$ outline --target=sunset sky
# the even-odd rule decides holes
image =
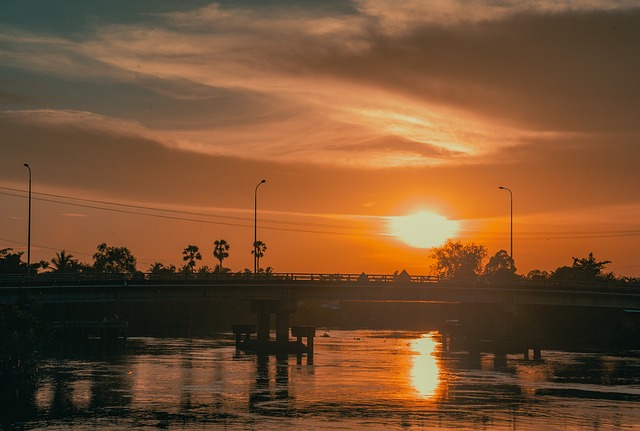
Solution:
[[[128,1],[24,1],[0,2],[0,248],[27,251],[27,162],[33,170],[32,260],[49,260],[62,249],[89,263],[98,243],[129,247],[143,272],[154,262],[182,265],[182,250],[191,243],[201,248],[204,264],[214,267],[213,241],[224,238],[232,247],[225,265],[236,271],[251,267],[255,186],[265,178],[258,190],[258,237],[269,247],[261,263],[277,272],[384,273],[405,269],[412,274],[429,274],[429,241],[443,241],[442,236],[486,246],[490,255],[509,247],[509,193],[498,186],[508,187],[513,193],[513,253],[519,274],[534,269],[551,271],[591,252],[618,275],[640,276],[640,4],[636,1],[467,1],[457,0],[256,1],[150,0]]]

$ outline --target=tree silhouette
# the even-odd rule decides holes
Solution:
[[[593,252],[590,252],[587,258],[577,258],[573,257],[573,268],[586,280],[596,280],[604,278],[610,278],[610,274],[603,273],[604,267],[612,261],[596,261],[593,255]]]
[[[21,259],[23,252],[12,253],[13,248],[6,248],[0,250],[0,273],[9,274],[18,274],[22,273],[26,270],[27,266]]]
[[[163,264],[159,262],[154,262],[150,267],[148,271],[153,275],[158,276],[174,274],[176,271],[176,267],[173,265],[166,266]]]
[[[207,265],[204,265],[199,268],[198,267],[197,273],[200,274],[207,274],[215,272]]]
[[[27,263],[22,261],[23,252],[12,253],[13,248],[7,248],[3,249],[0,249],[0,273],[9,274],[21,274],[25,272],[27,268]],[[30,268],[30,274],[37,274],[40,269],[46,269],[50,263],[42,260],[38,262],[32,262]]]
[[[253,243],[253,247],[254,247],[251,253],[255,255],[257,260],[257,264],[258,272],[260,269],[260,258],[262,258],[267,249],[267,248],[266,244],[259,240]]]
[[[156,261],[150,267],[148,271],[149,273],[156,274],[160,273],[164,268],[164,264],[161,263]]]
[[[513,278],[516,271],[512,258],[506,250],[500,250],[493,256],[489,260],[484,269],[484,275],[490,278]]]
[[[471,277],[479,274],[482,266],[482,262],[488,253],[484,246],[471,243],[465,244],[459,241],[454,242],[449,239],[445,244],[439,247],[432,248],[430,256],[435,262],[433,268],[438,275],[448,278],[459,277]]]
[[[51,263],[53,267],[54,272],[63,272],[67,273],[72,272],[77,272],[80,266],[78,260],[73,258],[73,255],[67,254],[65,250],[62,250],[58,253],[56,253],[55,257],[51,259]]]
[[[571,267],[565,266],[557,268],[551,275],[550,279],[556,281],[590,282],[599,281],[610,280],[615,278],[613,273],[604,273],[603,271],[605,267],[611,261],[598,261],[594,258],[593,253],[589,253],[589,256],[585,258],[579,258],[573,257],[573,264]]]
[[[94,261],[93,266],[94,269],[100,272],[107,273],[134,273],[136,270],[136,259],[128,248],[124,247],[117,247],[109,246],[105,243],[102,243],[97,246],[97,251],[93,256]]]
[[[184,268],[189,272],[193,272],[196,265],[196,260],[201,260],[202,257],[197,246],[193,245],[188,245],[183,251],[183,259],[186,263]]]
[[[215,269],[219,271],[219,272],[223,272],[223,260],[229,256],[228,250],[230,249],[230,245],[223,239],[214,241],[214,247],[213,254],[215,258],[219,260],[219,267]]]
[[[529,271],[526,277],[527,279],[531,280],[544,281],[549,279],[550,278],[550,274],[546,271],[535,269]]]

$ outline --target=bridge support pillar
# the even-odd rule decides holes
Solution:
[[[261,311],[256,312],[257,316],[256,322],[257,334],[257,339],[260,341],[268,341],[270,337],[270,313]]]
[[[289,340],[289,319],[291,311],[286,311],[276,313],[276,343],[278,347],[282,347],[286,348]]]
[[[533,352],[533,360],[540,360],[542,359],[541,350],[539,347],[535,346],[532,349],[526,348],[524,352],[524,358],[525,360],[529,360],[531,358],[530,353],[531,349]]]
[[[247,342],[251,340],[251,334],[256,332],[256,328],[255,325],[233,325],[233,332],[236,338],[236,348],[240,348],[243,341]]]
[[[539,361],[541,358],[542,360],[542,352],[540,351],[540,347],[534,347],[533,350],[533,359],[537,361]]]
[[[313,365],[314,347],[315,327],[303,326],[299,326],[297,327],[291,327],[291,335],[297,338],[297,347],[300,348],[306,349],[307,357],[307,365]],[[297,363],[300,364],[302,363],[302,351],[298,350],[297,355]],[[303,338],[306,338],[306,346],[303,342]]]
[[[253,300],[251,303],[251,311],[257,315],[257,323],[256,325],[258,342],[265,343],[270,343],[271,316],[275,315],[276,348],[286,351],[289,340],[289,334],[290,314],[296,310],[298,303],[294,300]]]
[[[441,335],[442,348],[442,352],[449,352],[453,343],[455,339],[460,333],[460,325],[459,321],[455,320],[448,320],[439,326],[438,330]]]

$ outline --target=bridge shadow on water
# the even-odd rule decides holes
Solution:
[[[289,417],[295,413],[295,407],[290,403],[293,399],[289,391],[289,372],[290,358],[286,355],[278,355],[274,357],[262,354],[256,354],[256,375],[255,382],[250,390],[249,399],[249,410],[253,413],[266,416],[285,416]],[[273,364],[271,359],[276,359]]]
[[[134,338],[128,347],[122,344],[86,343],[81,346],[66,346],[48,349],[40,359],[39,369],[33,376],[9,382],[4,380],[0,386],[0,431],[23,430],[25,423],[45,428],[50,424],[67,423],[71,425],[94,423],[98,420],[116,421],[134,417],[137,423],[153,423],[158,430],[187,425],[217,424],[238,420],[237,406],[231,409],[222,394],[216,395],[215,384],[211,389],[210,402],[203,405],[198,393],[188,388],[190,384],[201,384],[190,377],[191,370],[199,370],[198,346],[190,346],[191,342],[183,338],[169,342],[178,344],[178,350],[173,351],[174,347],[164,350],[160,344],[149,349]],[[313,375],[313,366],[296,365],[296,355],[248,354],[237,350],[232,360],[242,363],[254,362],[254,381],[249,383],[244,404],[249,413],[258,417],[290,417],[296,414],[289,388],[291,366],[306,368],[305,375]],[[140,382],[133,371],[145,365],[137,363],[141,355],[147,363],[168,361],[173,364],[173,357],[180,358],[177,364],[183,389],[177,399],[161,393],[150,393],[146,409],[133,395]],[[216,342],[224,352],[229,352],[229,336],[222,343]],[[219,375],[220,383],[226,377]],[[158,376],[161,381],[168,376]],[[219,374],[215,367],[214,374]],[[188,352],[193,348],[194,354]]]

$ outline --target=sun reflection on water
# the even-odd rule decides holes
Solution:
[[[438,363],[434,354],[437,344],[435,340],[428,335],[423,335],[423,337],[412,341],[411,347],[415,354],[412,365],[411,372],[411,383],[420,396],[426,399],[431,399],[436,396],[438,387],[440,382],[440,371]]]

